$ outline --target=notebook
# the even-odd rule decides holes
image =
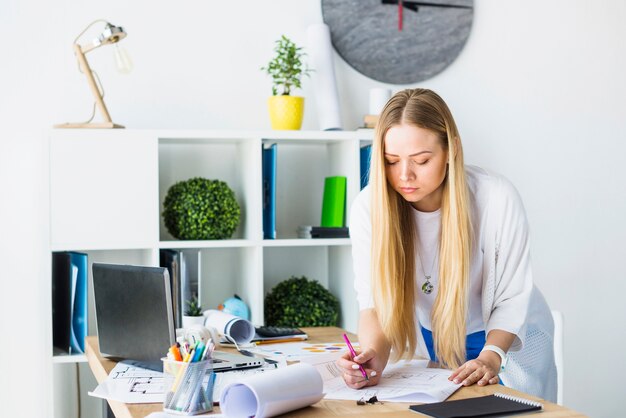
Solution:
[[[542,404],[531,400],[499,393],[495,393],[494,395],[451,401],[420,405],[413,405],[409,407],[412,411],[417,412],[437,418],[485,417],[506,414],[508,415],[533,411],[542,410]]]

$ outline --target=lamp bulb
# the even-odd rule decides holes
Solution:
[[[131,59],[128,53],[124,48],[120,47],[118,43],[114,43],[115,51],[115,58],[118,72],[123,74],[127,74],[131,72],[133,68],[133,64]]]

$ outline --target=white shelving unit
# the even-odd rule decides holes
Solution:
[[[337,174],[348,178],[347,202],[349,206],[360,190],[359,148],[372,140],[372,131],[336,132],[274,131],[54,130],[50,136],[50,251],[86,251],[89,261],[89,335],[95,334],[91,282],[91,265],[94,261],[159,266],[159,249],[199,249],[202,257],[202,303],[205,308],[212,308],[237,292],[250,307],[253,323],[263,324],[263,297],[275,284],[292,276],[305,276],[317,280],[337,296],[341,303],[341,326],[355,332],[358,311],[352,284],[350,239],[297,239],[298,225],[320,225],[324,178]],[[241,222],[231,239],[211,241],[182,241],[174,239],[162,224],[162,203],[169,187],[175,183],[194,177],[224,180],[234,191],[241,208]],[[277,143],[277,199],[276,206],[277,240],[263,240],[262,221],[262,144]],[[53,355],[53,362],[85,361],[83,356]]]

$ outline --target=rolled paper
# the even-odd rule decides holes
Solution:
[[[322,23],[310,25],[307,30],[307,48],[312,71],[311,76],[314,86],[316,107],[318,115],[320,128],[322,130],[342,130],[340,106],[333,61],[333,48],[331,42],[330,31],[327,25]]]
[[[226,417],[241,418],[254,416],[258,418],[274,416],[298,409],[314,404],[323,398],[323,381],[321,376],[314,366],[304,363],[299,363],[293,365],[267,372],[244,377],[237,381],[231,383],[222,390],[220,398],[220,405],[221,411]]]
[[[369,94],[369,115],[380,115],[385,105],[391,97],[391,90],[384,88],[371,88]]]
[[[216,310],[208,310],[203,313],[206,318],[205,322],[205,326],[217,329],[218,333],[231,338],[238,344],[247,344],[255,337],[255,327],[251,322],[239,317]]]

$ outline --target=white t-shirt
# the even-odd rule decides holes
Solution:
[[[414,223],[417,229],[416,256],[416,283],[417,295],[416,312],[420,325],[432,331],[431,313],[438,289],[438,281],[439,259],[438,254],[441,219],[441,210],[427,213],[414,209]],[[466,169],[468,187],[470,191],[471,222],[474,233],[474,242],[471,256],[469,300],[467,323],[467,334],[485,330],[483,319],[481,302],[484,258],[483,223],[488,201],[488,193],[481,193],[480,181],[481,176],[475,175],[475,169],[469,165]],[[351,208],[350,231],[353,244],[353,262],[355,274],[355,287],[360,310],[372,308],[374,304],[370,281],[370,256],[371,234],[370,201],[370,188],[366,186],[356,198]],[[421,291],[426,275],[431,275],[430,283],[434,285],[433,291],[428,295]]]

